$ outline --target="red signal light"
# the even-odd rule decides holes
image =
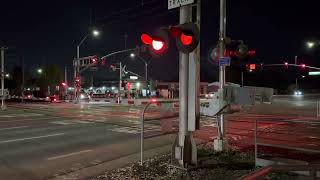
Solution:
[[[301,64],[301,67],[304,68],[307,66],[305,64]]]
[[[181,43],[184,45],[190,45],[191,44],[193,40],[193,36],[189,36],[184,34],[183,32],[180,37]]]
[[[67,85],[68,84],[64,82],[60,83],[62,84],[62,86],[66,87]]]
[[[152,48],[157,51],[159,51],[163,49],[164,47],[164,42],[159,40],[152,40]]]
[[[284,66],[288,66],[288,62],[283,63],[286,65]]]
[[[153,39],[150,35],[146,34],[142,34],[141,37],[142,42],[147,45],[151,45],[153,43]]]
[[[157,102],[157,99],[156,98],[152,98],[151,101],[153,103]]]
[[[250,70],[255,70],[256,68],[256,64],[250,64],[249,67]]]

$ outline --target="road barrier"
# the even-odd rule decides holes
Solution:
[[[173,118],[177,118],[180,116],[179,115],[176,108],[175,108],[174,104],[178,102],[177,100],[174,100],[170,101],[153,101],[155,102],[150,101],[146,104],[142,111],[141,119],[140,126],[141,124],[140,143],[140,161],[141,165],[143,165],[144,153],[144,149],[145,129],[145,123],[146,121],[150,122],[158,120],[160,120],[161,132],[162,133],[156,134],[152,134],[149,137],[167,134],[175,132],[173,126]],[[145,118],[147,110],[151,107],[154,107],[153,112],[159,112],[159,116],[150,116],[152,117],[147,119]]]
[[[261,166],[265,167],[272,166],[273,171],[276,170],[282,170],[295,171],[295,173],[316,177],[320,177],[317,173],[320,169],[320,164],[309,164],[310,159],[314,160],[315,157],[319,157],[320,153],[319,145],[315,144],[320,136],[318,129],[320,126],[320,122],[313,120],[309,120],[291,119],[287,120],[271,119],[266,119],[260,120],[256,119],[254,122],[254,148],[255,162],[256,166]],[[264,151],[267,149],[272,152],[271,156],[260,157],[258,152],[259,146],[264,147]],[[259,123],[267,124],[268,128],[259,128]],[[276,164],[283,164],[283,166],[273,166]],[[260,134],[262,140],[258,140]],[[263,177],[266,173],[261,173]],[[253,179],[249,177],[243,179]],[[282,151],[285,155],[281,155]],[[276,128],[272,128],[273,125]],[[266,155],[265,151],[263,155]],[[254,174],[252,177],[256,177]]]

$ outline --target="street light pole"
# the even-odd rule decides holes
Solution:
[[[295,85],[296,90],[298,90],[298,78],[296,74]],[[295,56],[295,64],[297,67],[297,58],[299,57]]]
[[[4,54],[5,52],[4,51],[8,48],[2,47],[1,48],[1,91],[2,89],[1,98],[1,108],[2,110],[6,110],[6,108],[4,100]]]
[[[120,104],[121,98],[121,93],[122,79],[122,64],[120,61],[119,75],[119,83],[118,98],[118,104]]]

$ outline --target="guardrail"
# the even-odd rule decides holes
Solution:
[[[142,111],[141,121],[141,125],[140,142],[140,161],[141,165],[143,165],[144,151],[144,139],[145,137],[144,132],[145,118],[145,114],[147,110],[150,106],[150,105],[155,104],[160,105],[160,109],[163,104],[172,104],[172,108],[174,108],[174,103],[180,102],[176,100],[171,100],[173,101],[151,101],[146,104]],[[149,121],[156,120],[160,120],[166,118],[172,118],[179,117],[179,115],[174,115],[172,116],[159,117],[146,119]]]

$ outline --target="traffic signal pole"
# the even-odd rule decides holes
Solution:
[[[224,57],[225,48],[226,28],[226,0],[220,0],[220,20],[219,39],[219,57]],[[218,151],[222,151],[225,147],[224,146],[225,142],[224,141],[224,116],[222,113],[219,117],[219,124],[218,122],[219,128],[218,139],[215,140],[215,145],[214,149]],[[219,87],[222,92],[225,85],[225,66],[219,66]]]

